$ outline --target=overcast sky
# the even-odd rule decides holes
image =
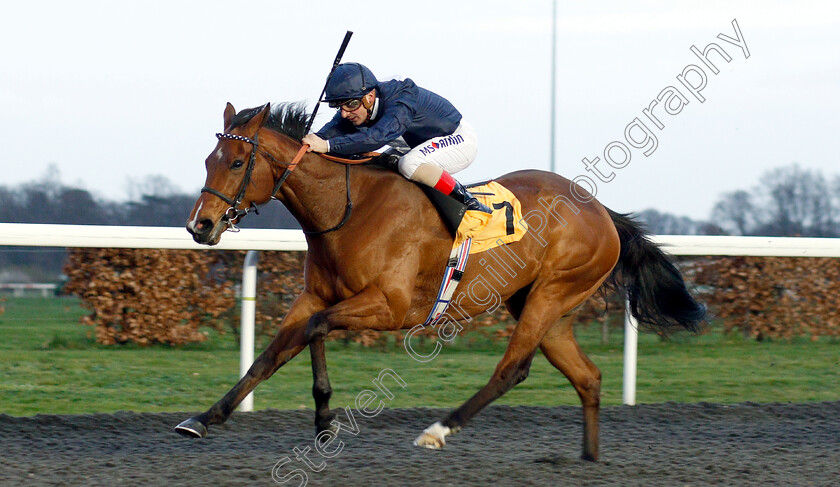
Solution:
[[[526,168],[550,169],[551,1],[436,1],[410,2],[282,1],[46,1],[4,2],[0,26],[0,165],[2,186],[40,179],[54,163],[65,183],[84,187],[100,197],[120,200],[129,194],[129,182],[163,174],[184,190],[197,193],[204,180],[203,160],[214,147],[226,101],[240,109],[283,100],[315,102],[346,29],[355,33],[343,60],[366,63],[380,79],[403,76],[450,99],[479,132],[479,155],[473,166],[456,176],[467,183]],[[723,192],[753,187],[764,170],[795,163],[831,176],[840,173],[836,144],[840,115],[840,8],[836,2],[713,1],[695,2],[656,1],[558,2],[556,170],[565,177],[588,176],[596,183],[598,200],[622,213],[651,208],[700,219],[709,218],[713,204]],[[656,148],[633,148],[624,131],[637,117],[657,140]],[[677,78],[690,64],[700,67],[707,78],[701,102]],[[662,103],[649,110],[662,125],[661,129],[643,112],[668,86],[680,91],[687,104],[671,91],[673,115],[664,112]],[[703,49],[714,41],[732,58],[728,63],[714,52],[708,57],[720,72],[715,75],[689,48]],[[749,53],[717,36],[735,37],[734,18]],[[605,180],[586,170],[582,158],[595,159]],[[619,170],[604,162],[604,149],[614,141],[609,152]],[[316,127],[324,123],[332,110],[321,107]],[[698,84],[700,74],[688,72],[685,81]],[[630,162],[624,160],[621,144],[629,149]],[[642,141],[641,126],[629,133]]]

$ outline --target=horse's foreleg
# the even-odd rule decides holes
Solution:
[[[175,431],[187,437],[204,437],[207,433],[207,426],[224,422],[243,399],[261,382],[267,379],[282,366],[303,350],[307,343],[305,333],[308,318],[324,306],[318,298],[304,292],[295,301],[281,324],[280,328],[272,341],[263,353],[257,358],[244,377],[226,394],[207,411],[176,426]]]
[[[582,459],[593,461],[598,460],[599,440],[599,415],[601,372],[589,358],[583,353],[574,337],[573,330],[573,323],[575,315],[565,317],[548,331],[539,346],[548,361],[566,376],[579,394],[583,408],[583,422],[584,430]]]
[[[327,322],[320,316],[316,315],[311,319],[306,333],[311,355],[311,364],[313,376],[313,397],[315,401],[315,424],[317,433],[331,428],[331,423],[336,414],[330,411],[329,402],[332,392],[327,370],[325,351],[325,340],[327,332]]]
[[[325,338],[331,330],[339,328],[353,331],[369,329],[390,330],[398,328],[391,309],[385,296],[378,288],[371,286],[359,293],[324,310],[314,314],[310,319],[306,331],[306,339],[309,344],[312,359],[313,383],[313,393],[316,409],[315,425],[318,432],[333,428],[331,424],[335,414],[330,411],[329,402],[332,392],[327,371],[325,352]]]

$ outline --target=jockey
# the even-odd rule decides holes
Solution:
[[[411,149],[398,158],[397,167],[404,177],[434,188],[464,204],[468,211],[475,210],[486,213],[492,213],[450,175],[466,168],[473,162],[477,153],[477,136],[472,126],[463,120],[459,111],[446,99],[417,85],[410,79],[379,82],[368,68],[358,63],[346,63],[338,66],[328,80],[324,101],[340,111],[317,132],[304,137],[302,142],[309,145],[309,151],[349,155],[376,150],[387,144],[395,148],[405,144]]]

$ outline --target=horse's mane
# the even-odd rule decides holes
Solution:
[[[300,142],[304,135],[310,114],[306,109],[305,103],[301,102],[286,102],[273,105],[263,126],[288,136]],[[263,109],[264,105],[259,107],[244,109],[234,116],[229,129],[232,129],[244,125]]]

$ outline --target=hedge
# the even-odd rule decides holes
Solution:
[[[238,333],[236,291],[240,281],[245,252],[220,251],[115,249],[71,249],[65,269],[69,281],[65,289],[79,296],[92,313],[82,318],[83,324],[95,326],[97,340],[105,345],[131,342],[147,345],[155,343],[180,344],[206,340],[205,327]],[[814,258],[716,257],[683,259],[682,268],[699,296],[709,307],[711,316],[721,322],[725,331],[737,330],[756,339],[832,336],[840,335],[840,260]],[[263,335],[273,335],[292,302],[303,288],[304,252],[261,252],[259,267],[257,309],[257,332]],[[506,311],[481,316],[467,324],[461,335],[473,332],[492,340],[506,340],[515,326]],[[623,304],[620,296],[609,296],[609,314],[604,314],[605,302],[597,294],[585,304],[580,313],[582,323],[598,321],[617,328],[623,321]],[[390,335],[366,330],[358,333],[334,332],[329,338],[371,346],[385,346]],[[402,340],[403,334],[398,332],[395,340]]]

